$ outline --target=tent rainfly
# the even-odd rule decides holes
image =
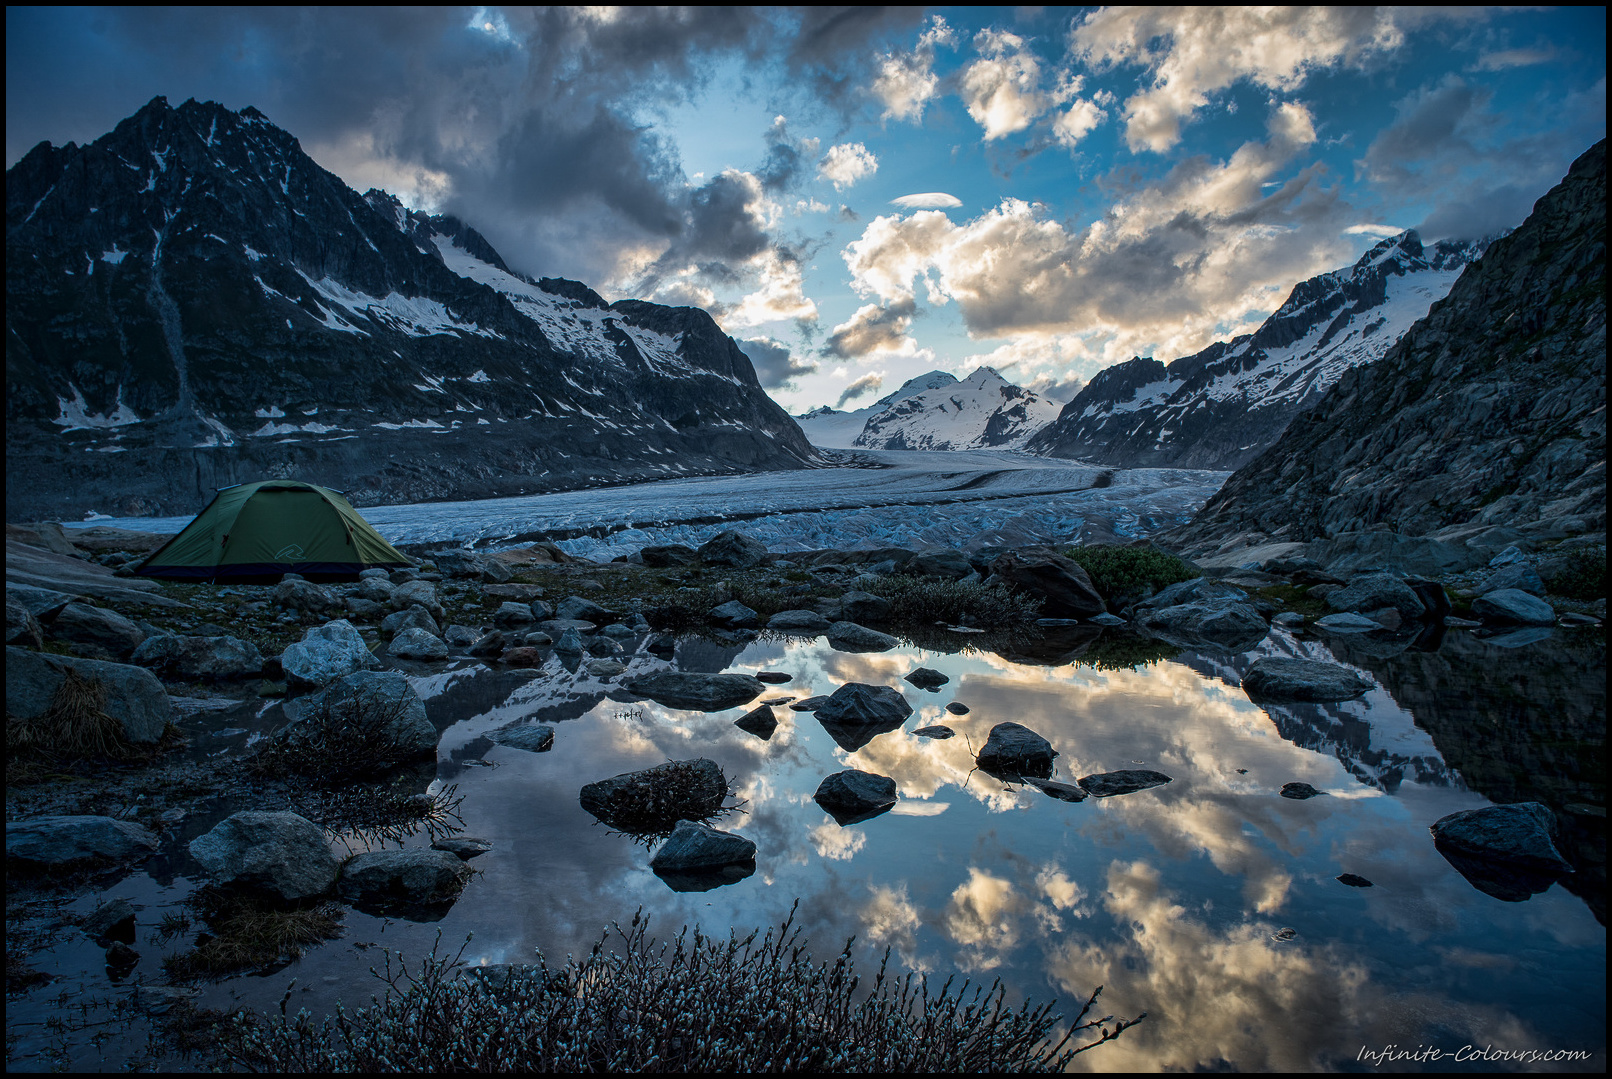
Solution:
[[[137,575],[181,580],[260,579],[295,573],[314,579],[349,578],[369,568],[401,568],[411,564],[405,556],[388,544],[339,492],[296,480],[267,480],[221,489],[210,504],[183,530],[134,569]]]

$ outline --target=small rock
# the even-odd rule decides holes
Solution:
[[[598,678],[610,678],[627,671],[627,666],[617,660],[608,658],[599,658],[588,661],[583,668],[591,675]]]
[[[953,701],[946,704],[946,711],[954,715],[962,716],[969,714],[970,710],[967,706],[959,702]]]
[[[721,533],[700,547],[697,553],[701,560],[708,564],[732,567],[738,569],[749,569],[766,560],[768,553],[766,546],[759,541],[733,530],[728,530]]]
[[[755,843],[739,834],[722,831],[694,821],[680,820],[671,835],[651,859],[651,868],[657,872],[682,872],[715,869],[728,865],[753,861],[756,853]]]
[[[891,778],[855,769],[850,769],[825,777],[814,795],[814,800],[842,826],[870,819],[887,811],[894,806],[897,799],[895,781]]]
[[[136,912],[134,907],[127,899],[119,898],[101,905],[85,919],[81,927],[89,938],[103,944],[115,938],[131,944],[134,940]]]
[[[1373,883],[1366,878],[1350,873],[1344,873],[1335,878],[1339,882],[1351,887],[1362,888],[1372,887]]]
[[[343,897],[350,900],[375,899],[402,899],[409,903],[435,905],[452,899],[460,893],[473,872],[457,854],[442,850],[416,849],[370,851],[356,855],[342,867],[338,888]]]
[[[828,695],[817,695],[792,703],[789,707],[794,711],[813,712],[824,704],[830,699]]]
[[[545,752],[552,748],[554,737],[554,729],[546,725],[524,722],[518,722],[495,731],[491,736],[491,740],[496,744],[529,752]]]
[[[939,671],[922,667],[915,670],[905,677],[906,681],[921,689],[935,691],[950,681],[949,677]]]
[[[530,605],[512,601],[507,601],[500,604],[493,616],[493,622],[498,625],[511,626],[528,624],[536,620]]]
[[[6,826],[6,860],[42,867],[55,867],[90,861],[108,863],[153,853],[159,845],[157,837],[149,830],[140,825],[99,815],[63,815],[8,822]]]
[[[1172,778],[1156,771],[1139,769],[1135,770],[1122,770],[1081,777],[1077,782],[1093,797],[1101,798],[1132,793],[1172,782]]]
[[[410,628],[397,635],[389,645],[389,654],[405,659],[434,661],[446,659],[449,654],[447,643],[438,637],[421,628]]]
[[[493,849],[493,844],[487,840],[468,836],[455,836],[436,839],[431,845],[432,849],[447,852],[467,861]]]
[[[847,621],[833,622],[826,633],[829,645],[839,651],[854,652],[866,652],[885,651],[897,646],[898,640],[893,636]]]
[[[994,773],[1012,775],[1031,775],[1041,778],[1050,778],[1054,758],[1057,754],[1048,741],[1037,733],[1019,724],[1010,722],[998,724],[992,728],[985,744],[977,755],[977,764],[983,770]]]
[[[915,736],[942,740],[954,737],[955,733],[951,728],[944,725],[932,725],[916,729],[912,732]]]
[[[1382,630],[1383,626],[1374,620],[1355,613],[1339,613],[1321,617],[1314,623],[1316,627],[1334,632],[1345,633],[1356,633]]]
[[[1267,656],[1256,660],[1242,679],[1242,687],[1252,697],[1265,697],[1320,702],[1342,701],[1357,697],[1373,688],[1373,684],[1354,671],[1340,665],[1309,660]]]
[[[544,661],[544,654],[537,646],[524,645],[509,648],[502,652],[499,658],[502,663],[513,668],[534,669],[542,666]]]
[[[1326,794],[1326,792],[1317,789],[1307,783],[1299,782],[1290,782],[1283,785],[1280,791],[1281,796],[1289,799],[1302,800]]]
[[[339,867],[321,828],[305,818],[290,812],[245,811],[231,815],[207,833],[191,841],[188,850],[216,882],[269,891],[288,901],[324,895],[335,881]]]
[[[720,605],[708,612],[708,618],[717,625],[728,628],[754,628],[761,624],[760,617],[755,611],[735,599]]]
[[[710,712],[720,711],[750,702],[763,692],[763,683],[751,675],[734,673],[715,674],[669,671],[660,671],[633,679],[624,685],[628,692],[647,698],[669,707]]]
[[[1534,626],[1553,626],[1557,618],[1554,609],[1546,602],[1522,590],[1511,588],[1492,591],[1473,599],[1472,610],[1486,622],[1506,622]]]
[[[1285,927],[1277,930],[1271,939],[1277,942],[1289,942],[1296,938],[1298,934],[1295,929],[1289,927]]]
[[[1036,788],[1045,794],[1056,799],[1071,802],[1080,802],[1085,800],[1088,795],[1084,789],[1077,785],[1029,776],[1022,776],[1024,782]]]
[[[831,623],[829,619],[814,611],[802,610],[787,610],[774,615],[767,621],[767,628],[772,631],[817,634],[826,632]]]
[[[1554,845],[1552,834],[1555,824],[1554,815],[1549,808],[1536,801],[1492,806],[1449,814],[1433,824],[1430,829],[1436,841],[1457,851],[1478,857],[1513,863],[1554,873],[1572,873],[1573,868]]]
[[[779,724],[771,706],[763,704],[735,721],[735,726],[764,740],[769,740]]]
[[[793,676],[784,672],[763,671],[756,674],[755,677],[762,682],[770,684],[784,684],[793,680]]]

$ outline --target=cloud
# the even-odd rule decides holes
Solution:
[[[819,165],[818,175],[832,182],[837,190],[841,190],[876,172],[878,167],[877,158],[860,142],[832,146]]]
[[[1068,110],[1060,114],[1054,120],[1052,126],[1055,141],[1066,147],[1072,147],[1093,130],[1107,118],[1107,114],[1094,103],[1086,100],[1078,100]]]
[[[1528,215],[1535,200],[1560,180],[1574,159],[1605,134],[1605,80],[1538,107],[1563,119],[1558,125],[1526,127],[1520,134],[1489,109],[1492,93],[1452,73],[1434,83],[1420,88],[1395,103],[1395,121],[1380,132],[1355,163],[1357,173],[1379,187],[1387,198],[1400,204],[1422,201],[1435,207],[1417,227],[1426,240],[1490,237],[1517,225]]]
[[[751,361],[761,385],[766,389],[793,388],[790,381],[798,376],[815,373],[820,366],[815,360],[799,359],[793,356],[789,347],[783,343],[769,338],[752,338],[740,342],[741,349]]]
[[[884,381],[882,373],[870,373],[859,378],[849,384],[836,400],[835,407],[842,410],[849,401],[874,393],[881,389]]]
[[[849,320],[833,328],[824,348],[825,354],[851,359],[860,358],[875,352],[910,352],[916,345],[908,335],[915,312],[915,302],[910,298],[896,300],[886,306],[871,304],[860,307]]]
[[[1059,97],[1042,92],[1040,63],[1024,39],[1009,32],[986,28],[975,36],[974,45],[981,57],[962,69],[958,79],[958,91],[970,115],[984,130],[984,137],[987,142],[1024,130],[1040,115],[1059,102]]]
[[[962,207],[962,201],[954,196],[943,192],[929,192],[906,195],[890,200],[892,204],[908,209],[940,209]]]
[[[786,118],[781,115],[776,117],[764,138],[768,153],[758,174],[764,187],[770,190],[784,190],[792,185],[805,162],[817,153],[820,143],[817,138],[796,139],[789,136]]]
[[[933,72],[936,45],[953,45],[956,36],[942,16],[931,16],[930,25],[920,36],[917,46],[911,53],[885,55],[881,61],[878,75],[871,87],[871,93],[884,107],[882,118],[916,122],[920,120],[927,103],[937,95],[940,80]]]
[[[1557,57],[1558,51],[1554,46],[1544,45],[1539,47],[1502,50],[1482,55],[1469,70],[1491,72],[1549,62]]]
[[[1353,250],[1339,234],[1354,215],[1322,181],[1325,169],[1317,164],[1291,172],[1288,166],[1316,140],[1309,112],[1297,104],[1282,104],[1270,111],[1267,139],[1246,143],[1220,164],[1201,157],[1184,159],[1163,176],[1118,199],[1104,216],[1081,231],[1052,218],[1043,206],[1011,198],[970,221],[954,223],[938,210],[878,217],[842,252],[855,289],[884,306],[886,313],[865,307],[842,328],[848,335],[838,355],[856,355],[851,341],[891,348],[921,284],[930,303],[957,302],[970,336],[1071,335],[1104,343],[1090,361],[1115,362],[1136,353],[1176,356],[1199,350],[1252,315],[1271,311],[1275,290],[1342,264]],[[884,326],[881,338],[867,331]]]
[[[1210,103],[1210,95],[1245,80],[1273,91],[1294,91],[1313,73],[1341,65],[1358,66],[1403,46],[1406,28],[1434,18],[1483,18],[1481,13],[1421,12],[1392,8],[1297,7],[1132,7],[1103,9],[1087,15],[1071,32],[1071,53],[1098,71],[1122,64],[1139,64],[1152,74],[1152,85],[1128,98],[1124,105],[1127,144],[1134,151],[1163,152],[1179,142],[1181,125]]]
[[[1350,226],[1343,230],[1343,235],[1369,235],[1381,237],[1388,237],[1397,236],[1405,230],[1396,226],[1363,223]]]
[[[1003,956],[1017,944],[1021,930],[1020,917],[1028,908],[1028,901],[1015,890],[1011,882],[971,865],[968,880],[953,891],[943,916],[942,926],[947,935],[963,949],[958,963],[966,972],[992,970],[1001,964]]]

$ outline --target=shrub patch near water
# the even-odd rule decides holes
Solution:
[[[1066,549],[1066,555],[1086,571],[1097,591],[1113,605],[1126,606],[1147,594],[1160,590],[1172,584],[1193,579],[1202,575],[1180,558],[1152,546],[1137,547],[1110,545],[1093,545]]]
[[[340,1072],[658,1071],[731,1073],[761,1071],[1062,1071],[1078,1053],[1112,1039],[1139,1020],[1086,1019],[1101,991],[1100,986],[1066,1030],[1051,1006],[1007,1008],[1002,985],[930,988],[924,976],[890,974],[888,948],[870,987],[860,993],[849,942],[834,963],[813,963],[793,924],[794,910],[777,931],[722,942],[687,929],[664,945],[647,936],[647,918],[636,914],[627,930],[615,925],[620,950],[607,952],[608,932],[586,958],[553,971],[542,961],[501,972],[455,971],[457,958],[426,957],[414,973],[387,953],[384,996],[365,1008],[315,1021],[306,1012],[269,1018],[242,1013],[222,1044],[231,1063],[255,1071]]]

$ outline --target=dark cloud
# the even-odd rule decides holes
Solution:
[[[1077,375],[1066,373],[1059,377],[1046,373],[1041,373],[1022,385],[1047,399],[1061,403],[1066,403],[1074,398],[1087,385],[1087,380]]]
[[[859,358],[875,351],[896,349],[903,343],[916,312],[916,304],[914,298],[897,299],[885,306],[867,305],[861,308],[845,323],[835,327],[823,348],[823,354],[850,359]]]
[[[872,373],[861,377],[850,383],[836,400],[835,408],[844,408],[849,401],[875,393],[882,388],[884,380],[882,374]]]
[[[1435,86],[1422,89],[1397,103],[1397,119],[1373,140],[1360,164],[1362,171],[1378,182],[1402,182],[1417,164],[1448,157],[1475,158],[1479,155],[1463,131],[1490,96],[1487,91],[1470,85],[1452,73]]]
[[[866,103],[865,89],[871,82],[871,73],[880,56],[880,45],[894,36],[915,29],[925,16],[923,7],[842,6],[821,6],[802,9],[799,24],[785,57],[790,68],[809,82],[821,100],[848,112]]]
[[[813,360],[795,358],[786,344],[767,338],[742,340],[739,347],[751,361],[762,386],[767,389],[786,387],[794,377],[815,373],[819,368],[819,364]]]

